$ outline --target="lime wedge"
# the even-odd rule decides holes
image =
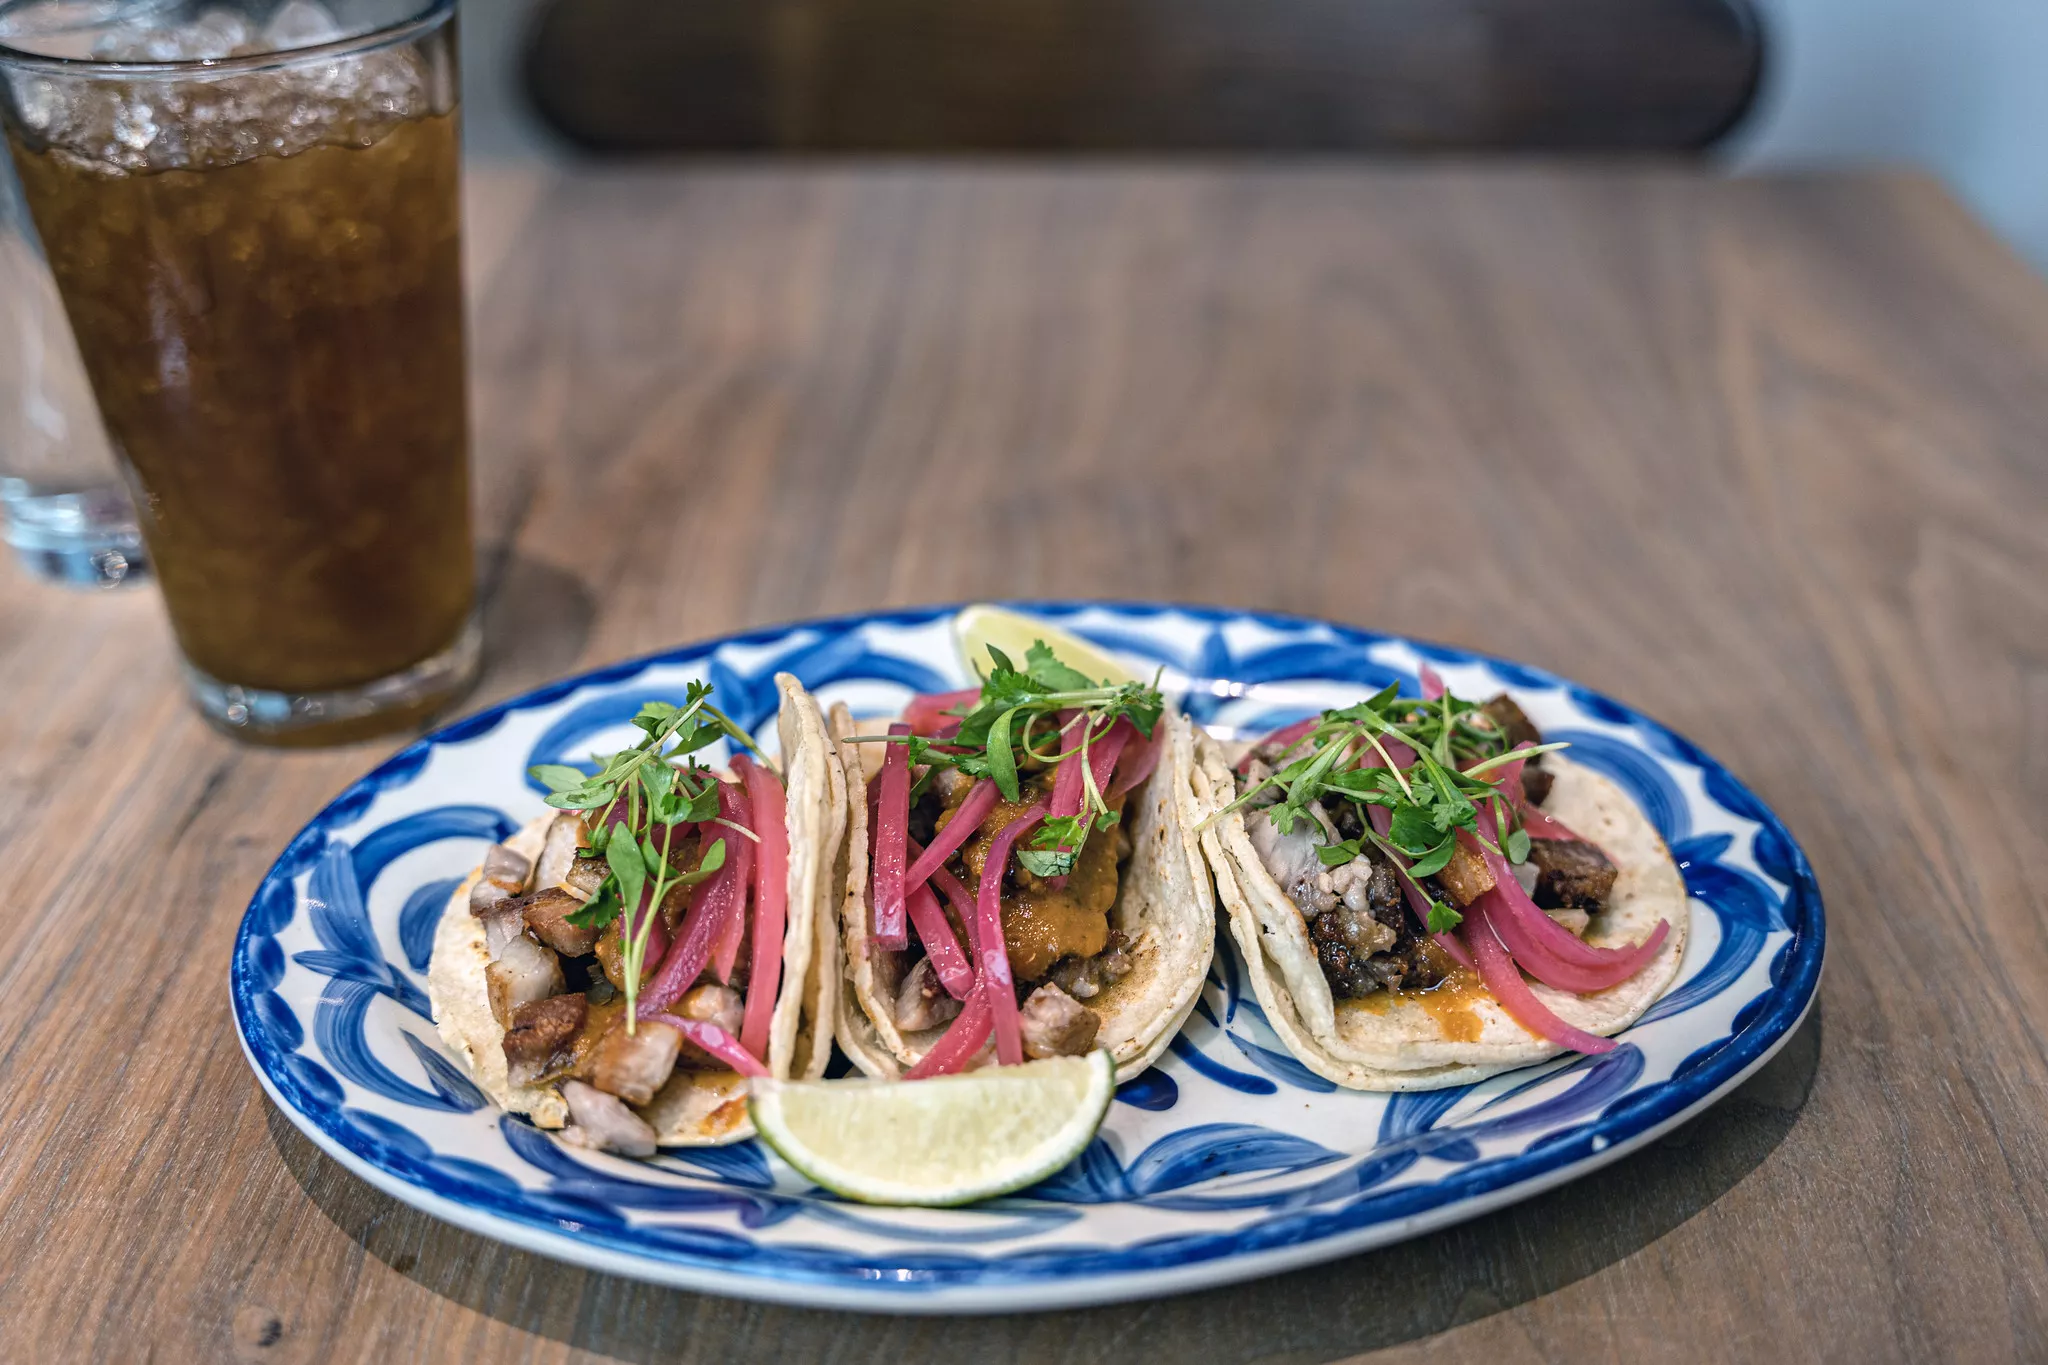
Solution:
[[[1110,1053],[1102,1049],[1083,1057],[1055,1058],[912,1082],[754,1080],[749,1107],[757,1131],[789,1164],[815,1183],[844,1197],[872,1204],[948,1207],[1011,1192],[1045,1178],[1081,1154],[1103,1120],[1116,1086]]]
[[[1062,662],[1097,681],[1113,686],[1140,680],[1130,669],[1096,646],[1063,629],[1042,620],[989,604],[976,604],[963,608],[954,619],[954,632],[962,659],[971,675],[980,676],[991,667],[988,646],[995,645],[1021,668],[1032,643],[1042,639]]]

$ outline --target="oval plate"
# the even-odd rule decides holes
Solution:
[[[1763,1064],[1803,1018],[1816,990],[1825,945],[1821,899],[1804,855],[1778,818],[1712,758],[1652,719],[1545,672],[1454,649],[1297,618],[1184,606],[1019,603],[1163,676],[1163,686],[1218,735],[1258,734],[1326,706],[1350,704],[1431,662],[1461,696],[1511,690],[1548,738],[1571,740],[1574,757],[1622,783],[1663,833],[1694,897],[1692,929],[1676,985],[1602,1057],[1567,1057],[1461,1088],[1394,1096],[1339,1091],[1295,1062],[1270,1032],[1224,935],[1199,1009],[1158,1067],[1122,1087],[1103,1130],[1080,1160],[1024,1195],[957,1210],[888,1210],[845,1203],[808,1184],[754,1140],[721,1149],[671,1149],[644,1163],[581,1152],[491,1106],[439,1042],[423,987],[441,907],[486,846],[544,808],[526,767],[619,746],[642,699],[678,696],[688,680],[709,679],[734,720],[772,737],[776,670],[863,715],[893,713],[908,694],[969,684],[950,637],[951,607],[885,612],[756,631],[590,672],[497,706],[416,741],[341,794],[290,843],[255,894],[238,933],[230,977],[235,1018],[247,1056],[270,1097],[326,1153],[391,1196],[484,1236],[603,1271],[720,1294],[861,1310],[965,1312],[1064,1307],[1183,1291],[1334,1258],[1457,1222],[1600,1168],[1702,1110]]]

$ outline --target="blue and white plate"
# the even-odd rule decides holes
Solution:
[[[776,670],[865,715],[893,710],[910,694],[967,685],[949,633],[951,608],[902,610],[757,631],[587,673],[482,712],[413,743],[340,795],[289,844],[253,898],[236,942],[230,980],[237,1026],[261,1083],[292,1121],[338,1162],[394,1197],[484,1236],[604,1271],[716,1293],[854,1310],[962,1312],[1049,1308],[1171,1293],[1324,1261],[1465,1219],[1600,1168],[1700,1111],[1761,1065],[1800,1022],[1813,998],[1823,958],[1822,901],[1804,855],[1777,817],[1712,758],[1663,726],[1607,698],[1535,669],[1429,644],[1306,620],[1198,607],[1039,603],[1024,606],[1163,674],[1188,711],[1223,736],[1256,733],[1414,676],[1427,659],[1462,696],[1510,689],[1549,738],[1571,741],[1573,757],[1620,782],[1652,817],[1682,869],[1695,906],[1679,981],[1605,1056],[1563,1059],[1458,1089],[1393,1096],[1342,1092],[1297,1064],[1269,1030],[1224,934],[1202,1003],[1159,1067],[1123,1086],[1102,1131],[1079,1161],[1023,1195],[956,1210],[889,1210],[846,1203],[809,1184],[759,1144],[668,1151],[644,1164],[580,1151],[490,1105],[438,1040],[423,987],[437,916],[482,849],[544,808],[526,768],[618,746],[638,705],[707,678],[734,719],[772,736]]]

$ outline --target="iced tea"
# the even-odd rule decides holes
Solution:
[[[325,61],[171,79],[39,72],[11,76],[6,136],[109,430],[134,479],[150,553],[203,706],[225,724],[270,738],[328,736],[429,710],[467,682],[475,657],[458,201],[459,146],[450,25],[443,21],[412,39]],[[316,23],[325,12],[291,0],[283,10]],[[229,10],[179,20],[225,26]],[[262,29],[242,19],[252,47]]]

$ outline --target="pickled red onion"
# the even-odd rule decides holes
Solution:
[[[947,725],[957,730],[961,719],[947,714],[956,708],[979,700],[981,693],[978,687],[951,692],[914,696],[904,709],[903,720],[911,727],[909,732],[930,737]]]
[[[965,999],[972,990],[974,974],[968,955],[963,952],[935,899],[920,901],[915,887],[905,899],[909,920],[915,926],[943,986],[957,998]],[[975,902],[957,878],[940,866],[933,869],[923,887],[936,887],[950,900],[964,925],[973,926],[976,912]],[[906,857],[918,861],[927,851],[905,832]],[[868,804],[871,827],[879,805],[879,787],[870,787]]]
[[[909,780],[907,746],[899,743],[887,744],[881,773],[873,843],[871,896],[874,940],[882,949],[899,950],[907,947],[905,870]],[[899,723],[889,726],[890,736],[910,735],[911,726]]]
[[[992,1027],[992,1012],[986,995],[977,989],[947,1030],[926,1054],[904,1074],[904,1079],[911,1080],[957,1073],[978,1053],[988,1038]]]
[[[1089,763],[1092,778],[1097,791],[1107,796],[1113,772],[1121,754],[1132,739],[1137,737],[1135,726],[1126,718],[1120,718],[1104,734],[1093,739],[1090,746]]]
[[[1659,921],[1659,926],[1643,944],[1628,948],[1602,948],[1586,943],[1552,920],[1526,894],[1504,857],[1489,849],[1481,848],[1481,855],[1494,879],[1501,914],[1516,921],[1522,932],[1520,937],[1542,944],[1555,956],[1578,968],[1618,973],[1604,984],[1612,985],[1634,974],[1653,954],[1669,928],[1667,921]],[[1497,842],[1496,827],[1491,810],[1482,805],[1477,815],[1481,837]]]
[[[712,949],[728,929],[728,917],[743,913],[747,876],[751,873],[753,841],[727,830],[724,837],[729,856],[708,882],[700,886],[652,981],[638,994],[637,1017],[648,1018],[662,1012],[696,982],[710,959]],[[729,784],[721,784],[720,810],[738,809],[727,805]]]
[[[1116,762],[1129,738],[1136,734],[1135,728],[1126,718],[1120,718],[1101,735],[1092,739],[1088,753],[1088,767],[1097,792],[1106,793]],[[1079,814],[1084,803],[1083,794],[1077,790],[1073,809],[1065,814]],[[1051,884],[1058,889],[1066,886],[1066,874],[1051,879]],[[1069,766],[1079,769],[1079,763],[1062,764],[1062,774]],[[1055,808],[1054,815],[1061,813]]]
[[[954,937],[952,930],[930,885],[924,884],[913,889],[906,898],[908,913],[940,983],[954,999],[965,1000],[972,993],[974,978],[972,969]]]
[[[1060,749],[1061,760],[1057,769],[1050,798],[1049,815],[1054,818],[1073,816],[1082,810],[1084,787],[1082,766],[1067,760],[1081,751],[1081,736],[1075,735],[1071,748]],[[1066,740],[1066,728],[1077,713],[1070,710],[1063,710],[1057,713],[1061,727],[1061,742]]]
[[[729,983],[744,935],[746,920],[745,902],[749,891],[755,855],[754,841],[714,823],[707,823],[702,829],[718,833],[708,834],[708,839],[725,838],[727,865],[733,869],[729,882],[731,895],[735,898],[737,913],[722,921],[726,927],[714,944],[711,964],[720,983]],[[720,817],[751,830],[755,828],[751,802],[744,785],[721,782],[719,786]],[[722,867],[714,876],[714,883],[725,872]],[[735,762],[734,771],[744,774],[739,762]]]
[[[740,1041],[741,1046],[756,1057],[767,1056],[770,1027],[781,976],[786,921],[789,846],[785,814],[785,791],[774,773],[742,757],[733,764],[745,781],[751,799],[754,827],[760,841],[755,857],[751,962]]]
[[[1122,753],[1114,780],[1106,795],[1106,800],[1111,804],[1145,781],[1155,770],[1164,741],[1161,729],[1164,720],[1155,723],[1153,734],[1149,737],[1137,733],[1135,725]]]
[[[936,888],[952,906],[962,924],[969,927],[970,935],[977,916],[975,901],[958,878],[943,868],[934,871],[926,889]],[[944,932],[938,936],[940,941],[955,954],[960,953],[949,922],[941,914],[938,926]],[[971,993],[975,974],[969,958],[963,955],[958,958],[959,969],[965,974],[964,989]],[[948,991],[965,1000],[966,995],[955,993],[949,983]],[[935,971],[940,971],[939,963],[935,962]],[[945,983],[943,972],[940,979]]]
[[[1644,943],[1629,951],[1629,958],[1594,968],[1565,958],[1529,932],[1527,919],[1505,909],[1498,889],[1481,898],[1488,908],[1488,918],[1518,966],[1549,987],[1579,994],[1588,994],[1612,987],[1634,975],[1656,952],[1668,934],[1668,923],[1661,921]]]
[[[913,860],[904,877],[905,889],[913,889],[922,884],[977,831],[998,798],[997,786],[991,779],[979,779],[923,853],[906,853]]]
[[[1273,731],[1254,744],[1253,749],[1276,746],[1283,752],[1315,729],[1322,722],[1322,715],[1318,713]],[[1253,755],[1249,750],[1239,762],[1237,769],[1241,773],[1246,770]]]
[[[721,1061],[743,1076],[767,1077],[770,1073],[756,1055],[724,1029],[710,1022],[685,1018],[665,1013],[640,1016],[650,1022],[659,1022],[675,1028],[690,1042]]]
[[[1558,1018],[1535,997],[1487,917],[1485,896],[1466,909],[1460,934],[1469,949],[1483,983],[1499,1003],[1523,1028],[1567,1050],[1593,1054],[1609,1052],[1617,1045],[1611,1040],[1587,1033]]]
[[[1012,847],[1018,838],[1046,818],[1047,804],[1039,801],[993,837],[979,885],[976,926],[980,992],[989,1002],[997,1044],[998,1060],[1003,1064],[1018,1064],[1023,1060],[1015,989],[1002,932],[1000,909],[1000,890]]]
[[[1525,799],[1519,807],[1524,828],[1532,839],[1588,842],[1568,827]]]
[[[1426,662],[1419,667],[1419,678],[1423,700],[1433,701],[1442,697],[1447,690],[1444,681],[1431,665]]]

